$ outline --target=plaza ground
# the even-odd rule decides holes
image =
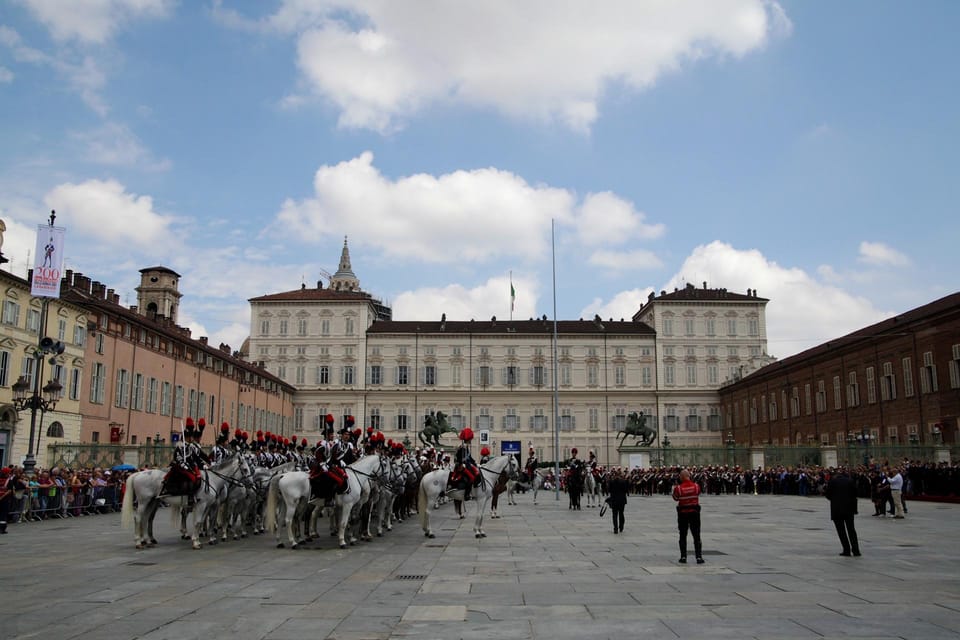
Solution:
[[[518,497],[519,506],[502,505],[502,519],[485,519],[487,539],[474,539],[471,518],[455,520],[451,504],[433,512],[435,539],[424,538],[416,518],[400,523],[384,537],[342,551],[327,537],[298,550],[277,549],[272,534],[192,551],[170,524],[169,510],[160,511],[155,529],[161,545],[141,552],[134,549],[132,531],[121,530],[119,513],[13,525],[1,539],[0,638],[87,639],[290,639],[475,638],[483,640],[593,638],[851,638],[960,639],[960,505],[911,502],[907,520],[871,517],[872,506],[861,500],[858,522],[863,558],[838,557],[840,549],[825,498],[785,496],[709,496],[702,498],[706,565],[679,565],[674,504],[668,497],[630,497],[625,534],[613,535],[609,515],[601,520],[596,509],[568,510],[565,495],[541,494],[535,507],[530,493]]]

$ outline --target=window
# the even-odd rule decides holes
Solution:
[[[401,356],[406,356],[407,354],[407,347],[405,346],[400,346],[398,350],[398,354]],[[482,355],[486,355],[486,348],[484,348],[480,350]]]
[[[893,372],[893,362],[885,362],[883,365],[883,374],[881,380],[881,397],[883,401],[892,400],[897,400],[895,376]]]
[[[840,376],[833,376],[834,398],[834,409],[838,410],[842,409],[842,405],[841,386]]]
[[[902,359],[902,363],[904,386],[904,393],[905,397],[913,397],[914,393],[914,387],[912,375],[912,363],[911,358],[907,357]],[[951,386],[955,388],[960,385],[954,385],[955,372],[957,368],[956,359],[951,362]],[[959,351],[960,345],[954,345],[954,355],[960,355]]]
[[[64,430],[63,426],[59,421],[55,421],[48,427],[46,435],[50,438],[64,438]]]
[[[685,318],[684,322],[685,334],[688,336],[693,336],[695,333],[695,320],[692,318]]]
[[[671,364],[667,364],[664,368],[665,376],[665,385],[675,385],[675,365]]]
[[[26,317],[26,330],[32,333],[39,333],[40,325],[40,311],[36,309],[28,309]]]
[[[321,322],[321,335],[326,336],[330,335],[330,319],[322,319]]]
[[[739,357],[738,348],[739,347],[733,346],[729,346],[728,345],[727,350],[728,357],[735,358]]]
[[[652,386],[652,366],[643,366],[641,369],[641,384],[644,386]]]
[[[72,400],[78,400],[80,396],[82,372],[79,368],[73,368],[70,374],[69,397]]]
[[[177,385],[174,389],[174,396],[173,415],[178,418],[183,417],[184,411],[184,387],[181,385]]]
[[[124,369],[120,369],[117,373],[115,396],[115,407],[122,408],[127,408],[129,405],[130,383],[130,372]]]
[[[298,330],[297,332],[299,336],[307,336],[308,319],[298,319]]]
[[[791,393],[791,417],[799,417],[800,413],[800,406],[799,387],[793,387]]]
[[[534,412],[530,419],[531,429],[535,432],[546,432],[548,425],[548,421],[543,409],[538,407]]]
[[[382,385],[382,367],[379,365],[372,365],[370,368],[369,384],[374,385]]]
[[[592,364],[587,366],[587,386],[597,386],[598,384],[599,370],[597,365]]]
[[[860,402],[859,387],[857,381],[857,377],[856,372],[849,372],[848,377],[847,400],[848,406],[853,407],[859,406]],[[869,386],[870,375],[872,372],[872,368],[868,368],[868,388]]]
[[[345,318],[345,335],[354,335],[354,320],[351,318]]]
[[[708,380],[708,384],[713,385],[719,384],[719,369],[718,365],[714,364],[708,364],[707,367]]]
[[[812,389],[810,384],[806,383],[804,388],[805,400],[805,415],[812,415]]]
[[[615,365],[614,370],[615,386],[625,386],[626,383],[625,378],[625,365]]]
[[[304,410],[303,406],[294,406],[293,426],[296,431],[303,431],[304,417]]]
[[[673,336],[673,319],[668,317],[663,319],[663,332],[665,336]]]
[[[769,409],[770,421],[777,421],[778,409],[775,393],[770,395]]]
[[[516,432],[519,426],[519,420],[516,414],[516,409],[512,407],[506,409],[506,414],[503,418],[503,426],[505,431],[510,432]]]
[[[596,347],[589,347],[587,350],[587,356],[590,358],[596,358],[598,354],[597,355],[597,351]]]
[[[568,432],[575,430],[575,417],[571,413],[571,408],[565,408],[561,410],[559,430]]]
[[[686,367],[686,381],[687,385],[697,385],[697,376],[696,365],[688,364]]]
[[[157,413],[158,391],[158,380],[151,377],[148,382],[147,387],[146,412],[151,413]]]
[[[144,377],[141,373],[136,373],[133,378],[132,399],[131,403],[133,410],[139,411],[143,411],[144,387]]]
[[[504,384],[508,386],[516,386],[519,382],[519,371],[518,367],[512,365],[505,367],[504,372]]]
[[[95,352],[99,354],[104,354],[104,333],[97,333],[95,340]]]
[[[297,346],[296,348],[296,352],[297,356],[305,356],[307,352],[307,348],[304,346]]]
[[[563,386],[571,386],[572,382],[572,367],[569,363],[565,363],[560,366],[560,371],[561,379],[560,384]]]
[[[425,386],[435,386],[437,383],[437,370],[436,366],[432,365],[428,365],[424,367],[424,376],[423,381]]]
[[[379,408],[375,407],[370,409],[370,426],[377,430],[381,430],[381,413]]]
[[[516,355],[516,348],[514,347],[508,347],[507,350],[507,356],[511,357],[515,357]]]
[[[396,370],[396,383],[399,385],[409,385],[409,365],[399,365]]]
[[[706,335],[711,337],[716,335],[716,326],[715,328],[716,323],[714,318],[707,318],[705,322],[706,330]]]
[[[755,318],[748,319],[749,331],[749,336],[759,336],[759,320]]]
[[[492,376],[491,367],[484,365],[478,367],[477,372],[477,385],[484,387],[491,385],[492,381]]]
[[[172,408],[172,387],[170,382],[163,382],[161,388],[160,414],[166,416],[171,414]]]
[[[459,357],[462,355],[462,351],[460,346],[454,346],[452,349],[452,355],[455,357]]]
[[[819,380],[817,384],[816,403],[816,409],[818,413],[825,412],[827,408],[826,405],[825,384],[823,380]]]
[[[460,364],[456,364],[451,367],[451,384],[454,386],[459,386],[463,383],[461,381],[462,373],[462,367]]]
[[[197,393],[195,389],[190,389],[188,397],[188,409],[187,416],[197,416],[199,412],[197,404]]]
[[[542,366],[538,365],[530,368],[530,383],[534,386],[543,386],[547,384],[546,369]]]
[[[76,345],[81,347],[85,345],[86,339],[86,328],[82,326],[78,325],[74,327],[74,334],[73,341]]]
[[[594,407],[588,408],[588,429],[591,431],[599,431],[599,409]]]
[[[286,336],[288,332],[288,320],[282,318],[279,322],[279,335]]]
[[[11,355],[8,351],[0,351],[0,387],[6,387],[9,383],[9,371]]]
[[[936,366],[933,359],[933,353],[928,351],[923,353],[923,365],[920,370],[921,378],[921,393],[925,393],[937,392],[938,388],[936,370]]]
[[[330,384],[330,367],[326,365],[322,365],[317,367],[317,385],[326,385]]]
[[[342,369],[342,385],[354,385],[354,367],[351,365],[345,365]]]
[[[286,365],[277,365],[276,370],[276,376],[281,379],[286,380]]]
[[[260,335],[264,336],[269,335],[270,331],[270,321],[266,319],[262,319],[260,323]]]
[[[298,365],[295,369],[295,384],[300,385],[305,385],[306,367],[302,365]]]
[[[396,417],[395,415],[396,429],[402,431],[406,431],[408,428],[408,417],[406,414],[406,408],[399,408]]]
[[[105,378],[106,373],[103,363],[94,363],[92,370],[91,381],[91,387],[90,402],[96,404],[103,404],[104,400]]]
[[[728,319],[728,336],[737,336],[737,319]]]
[[[19,319],[19,312],[20,308],[18,303],[9,300],[5,300],[3,306],[2,319],[2,323],[15,326],[18,325]]]

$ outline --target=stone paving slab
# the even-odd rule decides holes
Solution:
[[[275,548],[274,536],[256,536],[194,551],[179,536],[162,510],[155,525],[160,546],[136,552],[130,531],[120,530],[119,514],[13,525],[0,540],[0,585],[0,640],[204,639],[277,640],[319,638],[350,640],[417,638],[521,640],[569,638],[707,638],[960,640],[960,505],[911,502],[907,520],[858,516],[863,558],[842,558],[825,499],[778,496],[710,496],[702,498],[706,565],[678,565],[674,503],[667,497],[630,497],[625,534],[614,535],[608,518],[600,519],[595,508],[571,511],[551,494],[534,506],[529,495],[519,497],[520,506],[502,506],[503,519],[485,519],[486,539],[472,536],[472,518],[457,520],[448,504],[432,515],[437,538],[425,539],[414,517],[380,538],[341,551],[330,538],[316,540],[295,551]]]

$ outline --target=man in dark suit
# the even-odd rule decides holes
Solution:
[[[619,469],[613,469],[610,473],[610,477],[608,481],[608,496],[605,501],[609,506],[612,514],[614,534],[621,533],[623,530],[625,519],[624,512],[627,501],[627,495],[629,488],[629,484],[623,472]]]
[[[825,491],[825,496],[830,502],[830,516],[834,523],[842,546],[841,556],[860,556],[860,551],[857,533],[855,528],[854,519],[857,512],[857,492],[856,485],[845,468],[841,468],[830,478]]]

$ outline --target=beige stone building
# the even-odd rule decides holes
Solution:
[[[415,442],[429,412],[444,411],[454,427],[471,426],[493,450],[536,448],[541,461],[553,458],[555,434],[562,459],[575,447],[582,456],[593,449],[602,463],[621,462],[617,435],[631,411],[642,411],[659,431],[658,445],[667,435],[672,446],[717,445],[722,441],[718,387],[730,377],[742,375],[766,361],[765,300],[752,291],[745,295],[718,289],[684,289],[651,297],[630,322],[595,319],[558,321],[554,356],[554,323],[546,318],[517,321],[477,320],[393,321],[390,310],[362,289],[352,270],[346,241],[338,270],[328,285],[252,297],[249,358],[297,389],[294,401],[294,431],[319,436],[325,414],[334,414],[339,427],[351,415],[359,426],[380,428],[390,438]],[[454,435],[446,435],[446,443],[455,444]]]
[[[2,315],[0,319],[0,463],[21,465],[26,456],[30,439],[31,413],[29,408],[18,412],[13,403],[13,386],[22,375],[29,383],[31,395],[36,384],[36,373],[40,373],[40,389],[55,379],[62,387],[62,395],[52,411],[37,413],[34,429],[33,449],[37,454],[38,462],[42,467],[47,444],[56,441],[79,441],[81,432],[80,402],[84,377],[87,316],[85,309],[60,299],[32,297],[30,281],[0,270],[0,285],[2,289]],[[63,344],[63,353],[49,353],[40,358],[34,356],[41,340],[46,337]]]

